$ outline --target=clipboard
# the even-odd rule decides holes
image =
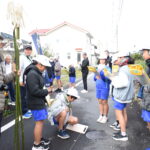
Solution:
[[[78,124],[72,125],[68,124],[66,128],[66,129],[76,132],[83,134],[85,134],[88,128],[88,126],[82,124]]]

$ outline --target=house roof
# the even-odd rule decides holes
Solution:
[[[64,26],[68,26],[77,30],[85,33],[86,34],[88,35],[86,36],[90,36],[88,37],[93,38],[93,36],[86,30],[82,28],[75,25],[69,23],[65,21],[65,22],[62,23],[50,29],[37,29],[30,32],[29,34],[33,34],[36,33],[40,35],[46,35]]]
[[[40,35],[48,32],[50,29],[36,29],[32,31],[28,34],[32,34],[31,35],[35,33],[39,34]]]
[[[9,34],[2,32],[0,32],[0,36],[4,39],[8,39],[13,40],[13,36]]]

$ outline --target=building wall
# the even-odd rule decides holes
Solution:
[[[77,53],[87,52],[90,57],[90,47],[91,49],[90,41],[86,34],[83,32],[79,31],[76,29],[70,27],[66,25],[52,32],[51,32],[45,36],[41,36],[40,39],[42,47],[42,48],[47,47],[49,47],[49,52],[56,56],[59,56],[61,64],[65,66],[68,66],[69,64],[73,64],[76,65],[80,62],[77,62],[77,56],[79,59],[79,54]],[[78,51],[75,49],[79,48],[82,49]],[[82,56],[81,57],[82,59]]]

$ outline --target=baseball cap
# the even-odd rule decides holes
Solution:
[[[25,49],[32,50],[32,46],[31,45],[28,45],[24,46],[24,51]]]

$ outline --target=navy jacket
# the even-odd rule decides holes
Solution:
[[[43,89],[44,85],[44,80],[42,76],[42,72],[40,72],[38,68],[34,65],[30,65],[26,70],[27,74],[26,83],[26,88],[27,90],[26,94],[27,98],[28,108],[32,110],[38,110],[43,109],[47,106],[45,104],[46,100],[45,98],[48,94],[48,90],[47,89]]]

